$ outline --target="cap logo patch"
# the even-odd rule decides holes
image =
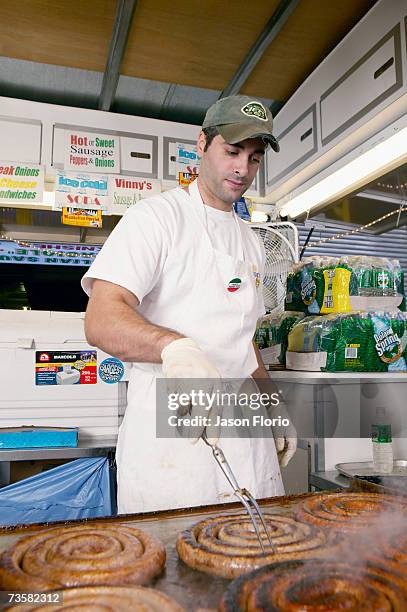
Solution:
[[[248,102],[244,107],[240,108],[242,113],[249,117],[254,117],[263,121],[267,121],[268,120],[265,107],[261,103],[256,101]]]

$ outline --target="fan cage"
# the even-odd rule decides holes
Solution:
[[[250,225],[251,229],[255,232],[262,244],[265,252],[265,265],[263,281],[263,293],[266,310],[268,314],[276,314],[284,311],[284,305],[286,294],[286,289],[287,277],[294,264],[298,261],[298,233],[296,227],[292,224],[283,222],[281,223],[273,223]]]

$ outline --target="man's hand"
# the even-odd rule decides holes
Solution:
[[[205,428],[209,443],[216,444],[219,438],[219,428],[216,424],[221,408],[215,400],[216,392],[220,387],[220,373],[192,338],[181,338],[169,343],[163,350],[161,354],[163,372],[167,380],[168,392],[180,395],[185,394],[191,397],[191,402],[185,411],[178,415],[183,416],[189,414],[191,418],[197,417],[195,426],[188,428],[190,438],[195,442],[199,439]]]
[[[289,421],[289,425],[276,425],[272,427],[277,453],[279,463],[281,467],[286,467],[289,462],[295,453],[297,448],[297,432],[292,422],[283,402],[281,402],[275,407],[269,409],[270,418],[278,420],[279,416],[283,420]]]
[[[281,467],[285,467],[295,453],[297,448],[297,432],[289,416],[279,393],[277,387],[270,377],[263,364],[260,353],[254,341],[253,346],[255,351],[258,363],[258,367],[252,376],[261,392],[269,393],[269,395],[276,394],[280,396],[280,403],[276,406],[269,406],[268,411],[270,418],[276,419],[280,417],[289,421],[289,426],[276,426],[272,427],[277,453],[279,463]]]
[[[217,369],[209,360],[205,354],[192,338],[182,338],[170,342],[163,350],[161,354],[163,365],[163,371],[166,378],[221,378]]]

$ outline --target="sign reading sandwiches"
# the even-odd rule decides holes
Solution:
[[[23,164],[0,161],[0,202],[9,204],[16,203],[27,203],[42,202],[43,198],[44,184],[44,170],[42,166],[33,164]]]

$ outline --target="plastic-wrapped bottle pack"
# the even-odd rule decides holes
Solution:
[[[405,305],[404,294],[404,275],[398,260],[379,257],[358,256],[330,257],[313,256],[305,258],[295,265],[287,280],[287,292],[285,306],[287,310],[304,312],[308,314],[327,314],[341,312],[349,312],[354,309],[367,310],[373,310],[377,308],[392,309],[398,307],[403,310]]]
[[[273,315],[267,315],[258,321],[254,339],[256,344],[260,351],[263,362],[267,365],[285,365],[285,357],[288,341],[288,335],[293,326],[299,321],[305,317],[305,314],[300,312],[291,312],[287,311],[282,313]]]
[[[339,313],[323,316],[307,317],[296,324],[291,330],[288,337],[288,347],[286,355],[286,364],[288,369],[298,370],[338,372],[374,372],[407,371],[407,313],[398,311],[390,312],[376,311],[378,312],[361,312]]]

